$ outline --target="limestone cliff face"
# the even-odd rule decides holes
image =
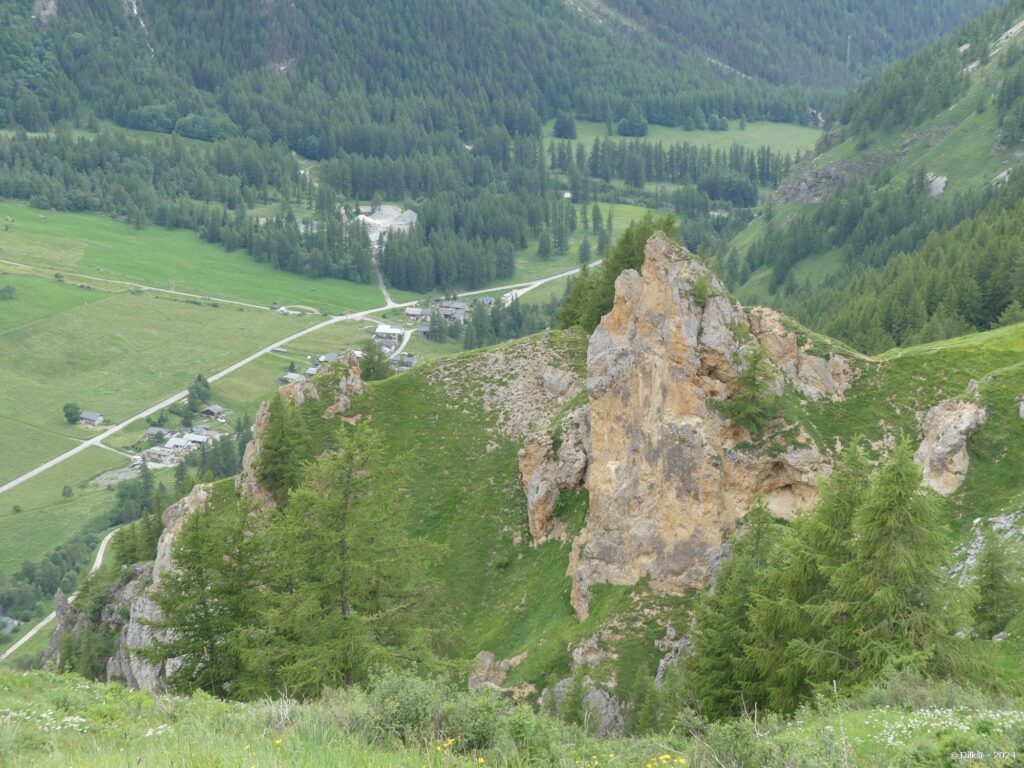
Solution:
[[[816,477],[830,470],[817,449],[807,438],[776,456],[749,446],[750,435],[729,423],[711,404],[734,396],[737,377],[758,342],[777,365],[781,363],[774,386],[780,391],[786,378],[802,392],[841,397],[846,363],[811,358],[769,314],[761,313],[753,322],[740,305],[727,297],[721,282],[683,248],[656,234],[647,244],[642,275],[629,269],[617,278],[615,304],[590,339],[587,374],[590,432],[586,486],[591,496],[587,524],[573,543],[569,567],[573,607],[585,618],[592,585],[600,583],[630,585],[647,576],[654,588],[674,595],[705,585],[738,518],[747,512],[759,494],[764,495],[775,513],[783,517],[817,500]],[[704,293],[702,306],[694,297]]]
[[[805,347],[800,345],[796,334],[785,327],[781,313],[765,307],[752,308],[749,314],[750,327],[755,336],[764,348],[770,360],[786,377],[800,394],[812,399],[828,398],[834,401],[841,401],[845,392],[852,384],[853,372],[846,357],[830,353],[825,358],[810,354]]]

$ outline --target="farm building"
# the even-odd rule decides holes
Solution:
[[[146,441],[155,442],[163,439],[170,431],[157,426],[153,426],[148,428],[145,434]]]
[[[404,330],[401,326],[383,325],[378,325],[373,335],[376,341],[385,343],[392,342],[399,342],[402,338],[404,334]]]
[[[301,374],[294,372],[287,372],[280,378],[284,383],[289,384],[305,381],[305,376]]]
[[[84,411],[80,413],[79,423],[88,426],[99,427],[104,421],[104,416],[98,413],[88,411]]]
[[[405,310],[405,317],[409,320],[426,320],[430,318],[431,314],[431,310],[427,308],[417,307],[407,307]]]
[[[311,376],[315,375],[318,371],[318,366],[311,366],[305,370],[304,375]]]
[[[336,362],[340,359],[341,355],[336,352],[329,352],[325,354],[318,357],[318,363],[332,363]]]
[[[440,303],[438,311],[447,321],[464,322],[468,315],[469,305],[463,302],[451,301],[444,301]]]
[[[416,334],[425,339],[430,339],[430,334],[431,328],[428,324],[424,326],[418,326],[415,330]]]
[[[200,411],[201,414],[215,419],[219,419],[224,417],[226,413],[226,409],[220,405],[212,404]]]

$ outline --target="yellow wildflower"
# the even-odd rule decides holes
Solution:
[[[274,741],[274,744],[279,746],[280,745],[283,743],[283,739],[281,738],[279,738]]]

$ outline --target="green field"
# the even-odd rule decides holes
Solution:
[[[197,373],[213,373],[260,347],[311,324],[315,317],[285,317],[275,313],[224,305],[218,308],[169,298],[161,294],[116,293],[50,315],[0,334],[0,407],[4,427],[0,441],[0,482],[8,479],[73,445],[68,438],[84,438],[96,433],[67,425],[61,409],[68,401],[104,414],[108,424],[117,422],[186,387]],[[63,296],[68,286],[43,282],[37,295],[20,297],[9,303],[34,302],[51,291]]]
[[[104,471],[126,467],[127,460],[108,450],[92,447],[0,496],[0,570],[0,574],[8,574],[18,569],[24,560],[37,560],[44,556],[110,507],[113,497],[110,491],[90,484],[91,479]],[[61,496],[64,485],[72,486],[73,494],[69,499]],[[20,507],[20,512],[14,512],[14,507]]]
[[[674,143],[688,143],[692,145],[709,146],[716,149],[726,149],[735,144],[754,149],[767,145],[777,152],[794,154],[798,151],[806,153],[812,150],[821,134],[820,129],[790,124],[761,121],[748,123],[744,131],[739,129],[739,121],[732,120],[728,131],[686,131],[680,128],[649,124],[646,140],[651,142]],[[595,138],[604,138],[608,136],[606,124],[576,120],[577,140],[585,142],[589,149]],[[544,127],[544,137],[549,140],[552,136],[554,120],[550,120]],[[627,137],[614,136],[611,138],[627,140]]]
[[[0,216],[12,216],[15,220],[7,232],[0,231],[0,259],[35,265],[67,273],[77,273],[267,306],[273,303],[308,305],[333,314],[370,309],[385,303],[378,287],[332,279],[314,279],[278,270],[254,261],[242,251],[229,252],[203,241],[193,232],[150,227],[142,230],[97,215],[41,212],[22,203],[1,201]]]

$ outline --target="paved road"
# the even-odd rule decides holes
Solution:
[[[5,651],[0,654],[0,664],[16,652],[56,618],[56,612],[51,612]],[[90,570],[90,574],[96,571],[102,564],[108,544],[118,529],[109,531],[101,541],[93,564]],[[68,598],[68,602],[72,604],[78,595],[77,591]]]
[[[39,475],[53,467],[92,447],[101,446],[103,442],[134,422],[152,415],[187,397],[187,389],[175,393],[152,406],[107,429],[89,440],[85,440],[66,452],[57,456],[16,478],[0,486],[0,495]],[[224,369],[208,377],[209,382],[213,382],[231,374],[270,351],[323,328],[344,321],[364,318],[387,309],[413,306],[417,302],[391,303],[373,309],[333,317],[276,341],[255,352]],[[465,297],[494,292],[521,289],[520,295],[541,285],[578,273],[578,268],[560,274],[532,281],[466,292],[458,295]],[[408,340],[408,335],[401,346],[402,350]]]

